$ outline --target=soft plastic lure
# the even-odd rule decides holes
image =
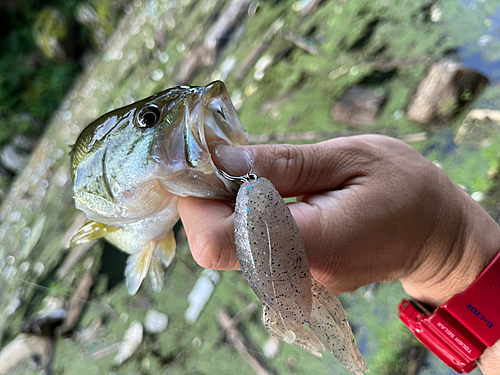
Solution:
[[[327,349],[352,373],[358,375],[370,372],[357,346],[351,329],[339,300],[335,295],[311,277],[306,250],[298,227],[288,207],[274,186],[269,180],[251,175],[237,178],[244,182],[238,192],[235,211],[235,241],[241,268],[247,281],[262,302],[263,308],[263,322],[267,330],[274,336],[283,341],[297,345],[317,356],[321,356],[320,352]]]

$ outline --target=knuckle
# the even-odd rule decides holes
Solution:
[[[307,156],[305,155],[307,152],[304,148],[291,145],[275,145],[272,154],[273,156],[270,160],[269,169],[276,172],[277,175],[282,176],[287,179],[288,183],[293,186],[303,178],[303,173],[308,172],[304,168],[304,163]]]
[[[380,160],[382,153],[383,155],[381,145],[376,142],[378,138],[373,138],[362,136],[338,138],[335,145],[334,156],[335,161],[334,170],[341,170],[348,175],[355,174],[359,174],[363,175],[373,169],[374,164],[373,163]]]

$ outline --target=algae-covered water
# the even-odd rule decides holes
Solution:
[[[271,374],[343,374],[347,373],[329,353],[318,359],[294,346],[282,344],[272,359],[263,348],[269,336],[260,322],[260,309],[254,307],[257,299],[238,272],[218,272],[220,280],[196,322],[189,325],[183,317],[189,304],[186,298],[203,271],[192,259],[182,227],[177,226],[178,255],[166,274],[165,287],[160,293],[152,292],[148,281],[133,298],[127,294],[122,275],[126,257],[108,245],[97,244],[74,261],[79,252],[65,249],[68,234],[78,217],[72,201],[68,151],[82,128],[99,115],[177,84],[203,85],[218,78],[225,82],[252,143],[292,142],[297,143],[313,142],[336,136],[378,132],[403,139],[428,157],[497,217],[500,137],[499,117],[466,117],[472,109],[499,109],[500,4],[492,0],[476,1],[345,0],[331,1],[169,1],[137,0],[130,2],[85,3],[98,16],[82,35],[93,38],[94,54],[87,56],[85,68],[74,79],[73,87],[65,85],[63,101],[46,121],[39,145],[26,168],[18,172],[16,181],[5,194],[0,212],[0,345],[4,347],[18,335],[22,322],[44,309],[65,306],[85,275],[91,275],[93,282],[84,311],[72,334],[56,338],[52,365],[44,368],[27,358],[9,372],[13,374],[123,374],[251,374],[255,371],[222,332],[217,317],[221,307],[235,318],[249,353]],[[420,345],[397,318],[397,305],[405,295],[399,283],[366,286],[355,292],[340,296],[361,350],[373,374],[443,375],[454,373]],[[433,62],[445,58],[455,59],[487,76],[491,81],[477,97],[470,98],[450,121],[422,125],[407,118],[406,111],[412,96]],[[377,118],[368,125],[348,125],[335,121],[330,113],[335,102],[348,88],[361,84],[389,95]],[[133,356],[119,365],[114,361],[118,349],[133,320],[144,324],[146,312],[153,309],[169,316],[168,327],[161,333],[145,333]],[[13,135],[16,124],[13,120],[2,125]],[[0,74],[0,83],[13,80],[4,69]],[[19,87],[16,94],[37,92]],[[7,145],[10,135],[5,135],[2,142]]]

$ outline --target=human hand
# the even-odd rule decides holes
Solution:
[[[271,180],[283,197],[297,196],[298,203],[288,204],[303,236],[313,276],[336,294],[349,292],[369,283],[400,280],[410,296],[432,307],[437,306],[468,287],[491,260],[500,247],[500,228],[470,196],[448,179],[443,172],[405,143],[388,137],[370,135],[335,139],[317,144],[300,146],[282,145],[249,146],[236,148],[223,146],[215,150],[220,163],[231,175],[243,175],[251,169],[253,173]],[[179,199],[179,211],[187,233],[193,256],[201,266],[216,269],[238,269],[239,265],[234,245],[233,224],[233,205],[226,202],[206,200],[188,197]],[[485,374],[497,374],[499,369],[500,345],[496,345],[486,351],[481,358],[481,368]]]
[[[405,143],[388,137],[369,135],[345,138],[338,138],[317,144],[300,146],[282,145],[247,146],[243,148],[219,147],[216,151],[219,161],[231,175],[244,175],[252,165],[252,172],[271,180],[283,197],[297,196],[298,203],[288,204],[304,238],[313,277],[337,294],[353,291],[361,286],[374,282],[401,280],[409,295],[428,305],[437,306],[468,286],[489,262],[500,247],[500,229],[488,214],[461,189],[450,181],[443,172]],[[201,266],[216,269],[239,269],[235,250],[233,230],[233,207],[230,203],[192,198],[179,198],[179,209],[194,257]]]

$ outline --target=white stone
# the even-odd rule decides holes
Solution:
[[[471,194],[472,199],[473,199],[477,202],[482,202],[484,199],[484,193],[483,193],[479,191]]]
[[[214,290],[215,286],[219,281],[220,276],[219,276],[218,272],[207,269],[202,272],[202,276],[198,279],[193,288],[188,296],[189,306],[185,313],[185,319],[187,323],[192,324],[197,320],[201,312],[209,300],[211,295]]]
[[[132,321],[130,327],[125,333],[124,338],[120,346],[117,354],[114,359],[114,362],[119,365],[131,357],[139,346],[142,341],[143,335],[143,327],[141,323],[137,321]]]
[[[270,336],[270,337],[265,343],[263,347],[263,352],[266,357],[271,359],[274,358],[277,354],[279,350],[280,346],[280,341],[276,338],[272,336]]]
[[[162,332],[167,328],[168,324],[168,316],[165,314],[152,309],[148,310],[145,316],[144,326],[145,332],[153,334]]]

